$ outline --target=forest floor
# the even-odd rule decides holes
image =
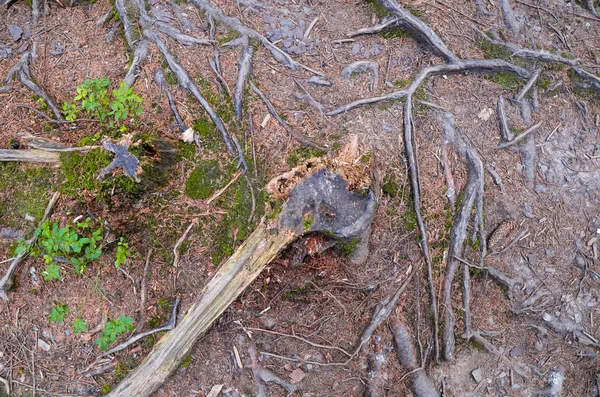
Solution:
[[[42,136],[68,146],[99,145],[103,138],[130,134],[145,171],[139,185],[118,171],[98,182],[97,175],[111,160],[111,155],[99,148],[83,153],[62,153],[56,167],[0,162],[0,276],[4,274],[22,237],[32,236],[54,191],[62,192],[49,223],[69,228],[84,237],[101,228],[101,256],[88,262],[82,276],[62,262],[58,279],[46,281],[47,263],[35,248],[18,269],[8,302],[0,299],[0,375],[13,396],[96,395],[106,394],[151,351],[161,334],[150,336],[88,369],[100,353],[96,335],[89,332],[107,319],[131,318],[135,328],[117,336],[117,341],[167,323],[176,298],[180,298],[180,319],[208,280],[257,225],[269,207],[264,190],[265,183],[311,156],[335,156],[351,134],[357,135],[372,166],[372,180],[378,203],[366,263],[357,266],[349,259],[353,246],[340,245],[298,263],[295,245],[274,260],[201,339],[155,396],[206,396],[215,385],[222,385],[221,396],[257,395],[248,350],[255,345],[261,366],[300,387],[294,396],[363,396],[369,381],[372,343],[348,363],[344,363],[378,303],[415,267],[420,269],[392,315],[409,325],[428,375],[445,396],[513,396],[552,395],[547,387],[550,376],[564,376],[562,396],[596,396],[600,331],[600,94],[577,87],[568,66],[527,60],[529,70],[541,69],[529,123],[511,101],[526,82],[506,74],[460,74],[431,77],[416,94],[413,111],[423,217],[427,226],[436,295],[441,295],[455,210],[449,199],[445,168],[449,163],[459,205],[468,170],[453,150],[444,165],[442,117],[451,112],[461,135],[502,181],[502,189],[486,170],[484,197],[485,234],[489,236],[501,225],[521,238],[500,253],[487,257],[484,263],[520,283],[509,291],[482,269],[470,268],[472,328],[494,332],[488,339],[499,354],[487,353],[480,344],[462,339],[461,276],[455,282],[452,309],[457,317],[455,360],[435,362],[430,301],[404,149],[402,101],[387,101],[329,117],[323,113],[358,99],[383,95],[405,87],[421,69],[444,61],[404,32],[347,37],[346,33],[376,24],[384,11],[367,0],[268,1],[266,11],[231,1],[213,2],[287,51],[293,59],[321,72],[334,84],[327,86],[309,84],[310,72],[285,69],[263,46],[255,46],[251,79],[298,134],[326,148],[322,151],[303,147],[280,126],[257,96],[245,90],[243,126],[236,129],[231,100],[217,81],[207,61],[218,47],[223,78],[234,89],[240,50],[222,45],[238,36],[224,24],[216,23],[215,45],[168,45],[241,143],[250,168],[210,205],[205,199],[232,179],[237,166],[201,106],[179,87],[156,48],[151,49],[132,90],[143,99],[143,113],[114,126],[92,121],[58,125],[19,105],[29,105],[55,118],[45,102],[15,80],[10,91],[0,93],[0,149],[28,147],[22,133]],[[42,4],[40,21],[34,26],[30,8],[24,1],[0,10],[0,74],[2,78],[36,42],[37,58],[30,64],[31,79],[59,104],[76,102],[77,88],[88,78],[108,77],[111,90],[119,87],[131,60],[116,18],[96,24],[113,7],[106,1],[63,8],[58,0]],[[483,2],[493,16],[479,13],[475,3],[415,0],[400,3],[430,26],[459,58],[516,58],[487,44],[471,25],[529,48],[542,49],[579,61],[592,73],[600,74],[600,20],[577,3],[552,0],[510,1],[522,31],[516,39],[510,34],[496,1]],[[148,0],[149,13],[199,38],[209,38],[209,25],[202,12],[186,1]],[[381,395],[408,396],[407,371],[395,359],[391,332],[384,324],[373,335],[385,354]],[[533,163],[518,144],[502,150],[497,111],[498,96],[506,98],[507,119],[514,135],[541,121],[541,126],[532,133]],[[185,124],[196,129],[204,150],[182,140],[165,95],[154,81],[155,69],[162,67]],[[342,69],[356,61],[374,62],[378,71],[341,76]],[[478,240],[468,240],[465,258],[477,263]],[[124,244],[130,253],[118,269],[113,265]],[[174,266],[174,246],[190,225],[189,235],[177,248],[179,262]],[[269,386],[269,396],[286,396],[285,388]],[[322,112],[307,102],[305,90],[324,107]],[[147,297],[141,306],[140,281],[147,281]],[[508,242],[490,241],[491,249],[503,249]],[[88,228],[75,225],[90,217]],[[85,376],[103,366],[104,373]],[[77,331],[84,321],[88,332]]]

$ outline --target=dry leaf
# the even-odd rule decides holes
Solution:
[[[490,118],[494,113],[494,111],[490,108],[486,107],[479,112],[478,116],[481,120],[488,121]]]
[[[304,371],[302,369],[298,368],[297,368],[289,374],[290,379],[292,384],[296,384],[303,380],[306,375]]]
[[[220,393],[222,389],[224,386],[224,384],[217,384],[219,385],[214,385],[211,390],[207,396],[208,397],[217,397]]]
[[[181,136],[181,140],[186,143],[193,143],[194,141],[194,132],[193,128],[189,128],[184,132],[183,132]]]

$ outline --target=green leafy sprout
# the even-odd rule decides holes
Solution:
[[[126,263],[128,257],[132,257],[133,256],[131,252],[129,250],[129,244],[124,241],[123,237],[121,237],[119,242],[118,243],[116,254],[116,258],[114,264],[115,268],[119,268],[121,265]]]
[[[83,333],[87,332],[87,327],[85,322],[86,321],[79,317],[74,320],[73,319],[72,325],[74,333]]]
[[[62,108],[63,113],[67,121],[75,121],[81,111],[88,115],[99,120],[104,125],[108,125],[112,127],[119,123],[124,121],[129,117],[137,117],[143,113],[143,99],[134,93],[132,87],[126,87],[125,83],[121,82],[119,88],[109,93],[110,80],[106,76],[98,78],[86,79],[77,89],[77,94],[74,99],[79,105],[67,102],[63,103]]]
[[[119,318],[108,321],[103,331],[95,341],[95,344],[98,345],[101,351],[105,351],[108,349],[109,345],[116,341],[117,336],[121,334],[125,333],[134,329],[133,324],[133,318],[125,316],[120,316]]]
[[[83,222],[78,222],[75,229],[68,226],[60,228],[58,222],[52,222],[48,220],[35,230],[34,237],[38,238],[36,246],[32,247],[21,238],[14,253],[19,254],[24,251],[29,251],[34,256],[43,256],[46,267],[41,273],[45,281],[61,279],[61,268],[57,261],[73,264],[74,271],[81,276],[89,263],[99,258],[102,252],[99,244],[102,239],[103,228],[101,223],[94,231],[90,226],[92,219],[88,218]]]
[[[69,309],[68,305],[55,301],[55,306],[51,309],[49,317],[49,321],[53,323],[63,324],[64,320],[64,316],[68,313]]]

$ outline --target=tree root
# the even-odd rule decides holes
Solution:
[[[458,153],[466,160],[468,172],[468,180],[464,189],[462,204],[450,230],[450,242],[442,295],[442,305],[444,313],[444,330],[442,340],[445,359],[450,361],[454,359],[454,332],[455,318],[452,308],[452,284],[459,264],[455,257],[462,254],[464,242],[467,237],[467,229],[473,207],[477,201],[478,212],[483,198],[483,165],[478,155],[458,134],[455,129],[455,121],[452,114],[446,113],[444,117],[444,139],[453,143]],[[475,222],[476,227],[481,231],[482,227]],[[481,223],[482,216],[476,217]]]
[[[174,116],[179,128],[182,133],[186,132],[188,129],[181,117],[174,99],[173,96],[168,88],[164,73],[161,68],[156,68],[154,75],[154,81],[165,94],[168,100],[170,108]]]
[[[362,35],[377,34],[382,32],[389,28],[394,27],[398,22],[398,18],[394,18],[390,19],[387,19],[376,25],[371,27],[363,28],[350,32],[345,35],[350,38]]]
[[[505,142],[509,142],[514,139],[514,135],[510,129],[507,120],[505,110],[505,105],[504,98],[499,95],[497,103],[497,112],[500,125],[500,133],[502,138]]]
[[[522,27],[517,19],[511,6],[510,5],[509,0],[499,0],[499,5],[502,12],[505,26],[508,28],[514,38],[518,38]]]
[[[377,3],[391,13],[398,20],[394,26],[399,27],[406,31],[418,41],[426,43],[428,47],[432,49],[435,53],[450,62],[455,62],[460,60],[446,45],[440,38],[430,27],[399,4],[394,0],[376,0]]]
[[[290,396],[300,388],[285,381],[276,375],[271,371],[260,366],[258,362],[258,355],[255,347],[251,346],[248,351],[250,356],[251,362],[250,366],[252,370],[254,378],[257,384],[257,397],[267,397],[268,393],[267,385],[270,383],[274,383],[284,388],[287,392],[287,396]]]
[[[390,321],[390,329],[394,337],[396,348],[396,353],[399,363],[410,371],[410,387],[412,392],[415,397],[439,397],[440,393],[435,388],[422,367],[418,365],[416,352],[413,339],[410,334],[406,325],[398,319],[394,318]]]
[[[526,138],[533,132],[537,130],[543,123],[543,121],[541,121],[526,130],[515,138],[507,142],[504,142],[500,144],[495,148],[497,149],[504,149],[514,145],[522,141]]]
[[[386,352],[381,348],[381,337],[379,336],[375,338],[374,345],[374,353],[369,358],[369,371],[367,375],[367,397],[382,397],[386,395],[385,392],[384,366],[388,359]]]
[[[300,69],[304,69],[310,72],[319,75],[323,74],[313,69],[294,60],[286,53],[273,44],[265,37],[254,30],[249,28],[236,18],[227,16],[220,8],[205,0],[191,0],[190,3],[206,13],[207,16],[215,18],[219,20],[230,28],[238,32],[241,36],[245,36],[251,39],[259,40],[270,52],[275,60],[282,64],[284,66],[295,71]]]
[[[487,17],[495,17],[496,15],[495,13],[488,11],[484,4],[483,4],[482,0],[475,0],[476,7],[478,12],[479,13]]]
[[[28,250],[24,250],[13,260],[4,276],[0,280],[0,298],[9,301],[8,292],[13,284],[13,276],[18,266],[28,254]],[[48,218],[52,212],[54,207],[60,196],[60,192],[55,192],[49,202],[42,218],[39,224],[41,226]],[[37,235],[35,235],[25,242],[25,246],[31,246],[37,241]]]
[[[61,112],[54,102],[40,87],[31,80],[29,68],[29,63],[32,57],[33,57],[32,52],[26,52],[21,58],[17,64],[10,69],[7,76],[3,82],[6,86],[17,74],[22,84],[36,95],[42,98],[55,115],[57,121],[61,122],[65,121]]]
[[[266,96],[250,81],[250,87],[259,97],[265,104],[269,112],[279,123],[286,131],[289,135],[295,139],[300,143],[306,146],[314,148],[318,150],[325,150],[324,148],[310,141],[303,138],[292,129],[280,116]]]
[[[496,59],[492,60],[459,60],[452,63],[431,66],[423,68],[407,88],[403,90],[390,93],[383,96],[367,98],[356,101],[340,107],[327,113],[328,116],[337,115],[356,108],[375,103],[403,99],[413,95],[427,77],[443,74],[454,74],[466,72],[485,73],[511,72],[524,79],[529,79],[532,74],[525,69],[505,61]]]
[[[240,126],[242,122],[242,106],[243,92],[246,81],[251,72],[253,51],[253,47],[248,44],[247,37],[242,49],[242,53],[238,63],[238,77],[233,96],[234,109],[235,111],[237,125]]]

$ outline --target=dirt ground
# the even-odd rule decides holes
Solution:
[[[296,264],[295,245],[275,259],[198,342],[156,396],[205,396],[218,384],[223,396],[254,396],[258,390],[250,368],[249,348],[259,351],[259,365],[300,388],[294,396],[364,396],[372,373],[368,362],[376,339],[384,351],[381,396],[410,396],[408,370],[398,363],[387,322],[378,328],[370,344],[345,364],[374,309],[414,267],[419,272],[391,315],[409,325],[427,373],[444,396],[599,396],[600,308],[600,93],[578,87],[567,66],[530,60],[523,65],[530,70],[542,69],[532,104],[532,121],[526,121],[512,99],[526,82],[503,75],[459,74],[429,78],[414,98],[414,119],[423,215],[427,228],[437,297],[441,296],[454,210],[449,202],[442,153],[442,116],[452,112],[460,135],[476,150],[484,165],[500,176],[500,187],[491,172],[485,172],[484,217],[487,237],[501,224],[511,224],[510,237],[522,232],[518,241],[485,258],[485,266],[498,270],[516,283],[509,290],[484,269],[470,268],[472,328],[485,332],[498,354],[489,353],[479,344],[463,338],[461,275],[454,280],[454,302],[450,309],[457,315],[455,360],[436,362],[425,264],[418,237],[404,147],[402,101],[383,102],[329,117],[323,113],[355,100],[383,95],[405,87],[421,69],[444,61],[404,32],[347,37],[346,33],[378,23],[383,10],[369,1],[268,0],[268,8],[250,7],[248,2],[212,2],[290,53],[292,58],[319,71],[334,84],[327,86],[309,84],[310,72],[285,69],[263,46],[255,46],[251,79],[298,134],[324,147],[325,151],[308,150],[285,132],[258,97],[245,90],[243,127],[234,129],[231,101],[207,62],[219,50],[222,75],[231,89],[235,86],[240,50],[223,45],[238,36],[224,24],[216,23],[215,45],[184,45],[164,37],[169,47],[239,139],[250,170],[210,205],[191,188],[195,179],[214,172],[211,192],[231,181],[236,167],[199,103],[175,84],[158,49],[152,46],[132,90],[143,99],[144,110],[138,120],[126,120],[126,131],[94,121],[54,124],[46,104],[16,80],[0,96],[0,149],[25,149],[24,132],[72,146],[100,143],[103,138],[132,134],[136,151],[154,179],[139,190],[119,171],[99,183],[95,178],[111,159],[103,150],[62,157],[59,166],[0,163],[0,275],[4,275],[21,237],[32,236],[54,191],[62,193],[50,219],[62,227],[90,216],[94,229],[103,225],[102,254],[79,276],[63,263],[61,280],[44,281],[44,258],[31,254],[18,268],[8,302],[0,299],[0,381],[0,395],[23,396],[82,396],[107,394],[149,353],[161,334],[151,336],[89,367],[100,353],[93,333],[75,333],[72,321],[82,319],[90,330],[120,316],[132,317],[136,329],[118,336],[117,342],[167,323],[176,298],[180,298],[179,320],[223,261],[241,244],[269,209],[264,190],[266,182],[313,155],[334,157],[351,134],[358,135],[362,149],[372,163],[373,188],[379,200],[365,264],[352,264],[348,246],[340,245]],[[39,22],[34,25],[30,6],[22,0],[0,10],[0,77],[6,76],[22,55],[36,46],[38,55],[30,64],[31,78],[57,103],[74,102],[77,87],[87,78],[108,77],[114,90],[127,72],[131,57],[116,17],[100,25],[96,22],[113,7],[106,0],[64,8],[59,0],[42,2]],[[496,1],[482,2],[491,15],[483,15],[473,2],[417,1],[399,2],[430,26],[460,58],[494,57],[471,25],[485,32],[496,31],[501,39],[578,60],[590,72],[600,74],[600,21],[578,3],[553,0],[509,1],[521,26],[520,37],[512,37]],[[149,0],[148,13],[198,38],[209,38],[209,24],[204,14],[187,1]],[[199,134],[204,149],[182,142],[166,96],[153,81],[156,68],[163,68],[183,120]],[[541,125],[522,146],[496,149],[501,141],[496,104],[499,96],[505,97],[508,123],[516,134],[541,121]],[[449,162],[460,202],[468,171],[459,155],[451,150]],[[342,69],[357,60],[377,63],[378,79],[368,72],[341,77]],[[131,256],[118,270],[113,266],[120,238],[128,243]],[[48,320],[58,303],[69,307],[62,324]],[[468,240],[464,259],[477,263],[477,242]],[[173,267],[175,245],[190,224],[190,233],[178,248],[179,264]],[[268,396],[286,396],[285,388],[271,384]],[[141,280],[148,282],[145,306],[140,303]],[[304,89],[324,107],[321,111],[308,103]],[[533,163],[522,155],[525,144],[534,150]],[[561,390],[550,388],[551,377],[560,378]],[[297,39],[316,20],[308,37]],[[40,109],[45,117],[19,105]]]

